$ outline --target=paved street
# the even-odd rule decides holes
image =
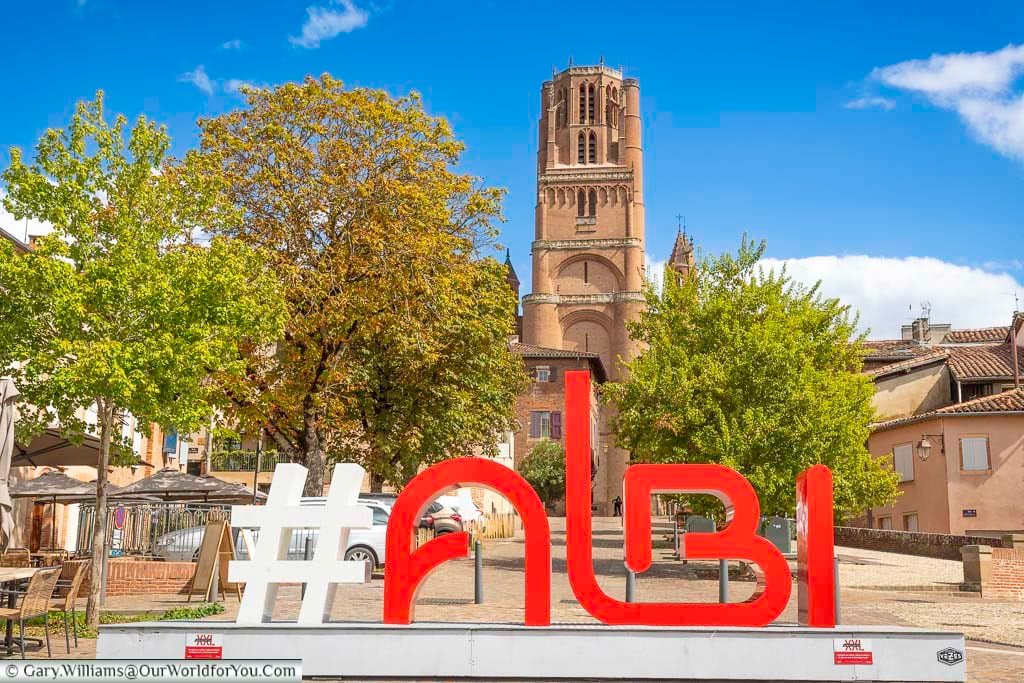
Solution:
[[[884,591],[845,587],[842,594],[844,624],[894,624],[958,630],[999,643],[969,641],[967,650],[969,681],[1024,681],[1024,651],[1014,629],[1006,625],[1023,618],[1024,608],[1018,603],[1001,603],[940,592]],[[417,621],[490,622],[523,622],[523,546],[519,539],[487,541],[484,547],[484,605],[473,605],[473,560],[462,560],[444,564],[423,584],[416,610]],[[840,548],[841,576],[858,585],[915,585],[957,578],[947,562]],[[655,549],[655,565],[637,581],[637,601],[718,601],[717,563],[681,563],[671,559],[669,549]],[[618,519],[600,518],[594,520],[594,561],[600,584],[610,595],[625,595],[625,579],[622,569],[622,537]],[[552,620],[556,622],[594,622],[573,597],[566,574],[564,519],[552,518],[553,551]],[[339,585],[331,615],[334,620],[380,621],[384,583],[378,574],[370,585]],[[149,595],[110,598],[107,608],[119,611],[151,610],[157,612],[186,604],[181,596]],[[274,616],[278,620],[296,619],[300,597],[296,586],[282,587]],[[730,598],[734,601],[746,599],[754,589],[751,581],[730,581]],[[796,622],[796,591],[780,621]],[[83,640],[75,656],[94,657],[94,641]],[[229,597],[227,612],[212,619],[234,619],[238,602]],[[54,639],[56,656],[63,656],[63,638]],[[915,570],[909,573],[904,565],[907,559]],[[667,527],[661,527],[656,541]]]

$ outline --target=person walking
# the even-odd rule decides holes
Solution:
[[[622,516],[622,504],[623,502],[621,496],[617,496],[613,501],[613,516],[617,517]]]

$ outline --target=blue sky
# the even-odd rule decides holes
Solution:
[[[703,250],[717,252],[735,247],[743,231],[768,240],[772,266],[785,261],[801,280],[823,279],[824,289],[857,306],[875,336],[892,336],[923,300],[931,302],[934,318],[962,327],[1005,323],[1016,291],[1024,298],[1024,85],[1024,5],[1017,3],[902,3],[638,3],[563,3],[355,1],[118,3],[107,0],[61,0],[4,7],[7,67],[0,76],[6,103],[0,110],[0,148],[30,147],[46,127],[64,125],[75,102],[104,88],[111,111],[145,115],[168,124],[179,154],[196,142],[195,119],[240,106],[236,83],[274,84],[328,71],[352,86],[382,87],[395,95],[420,90],[431,113],[448,117],[468,147],[463,168],[509,190],[503,237],[523,282],[529,283],[539,88],[554,67],[595,62],[602,56],[641,82],[646,151],[647,250],[653,262],[666,258],[681,214]]]

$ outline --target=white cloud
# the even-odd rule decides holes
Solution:
[[[301,36],[289,36],[290,43],[306,48],[318,48],[321,42],[335,37],[341,33],[349,33],[366,25],[369,18],[368,13],[354,5],[353,0],[339,0],[332,3],[332,7],[341,6],[341,11],[331,8],[315,6],[307,7],[307,18],[302,27]]]
[[[227,41],[221,44],[221,49],[228,50],[240,50],[242,47],[242,41],[239,39],[232,39],[234,40]]]
[[[957,112],[975,137],[1008,157],[1024,159],[1024,93],[1014,88],[1015,82],[1024,72],[1024,46],[1011,45],[993,52],[937,54],[923,60],[912,60],[874,69],[870,77],[891,87],[923,95],[936,106]]]
[[[896,105],[895,101],[887,98],[875,96],[865,96],[850,101],[844,104],[844,108],[861,110],[870,109],[882,109],[888,111],[894,109]]]
[[[919,314],[921,303],[928,302],[931,306],[931,319],[938,323],[951,323],[956,329],[1008,324],[1014,306],[1013,293],[1024,293],[1024,286],[1009,274],[991,272],[978,268],[953,264],[929,257],[890,258],[859,255],[845,256],[823,256],[793,259],[764,258],[761,263],[767,268],[779,269],[784,263],[788,273],[794,280],[811,285],[820,279],[822,294],[836,297],[859,312],[861,329],[868,329],[872,338],[894,338],[899,336],[900,326]]]
[[[204,66],[200,64],[195,70],[183,74],[178,77],[178,81],[191,83],[201,91],[208,95],[212,95],[216,88],[216,83],[207,74]]]

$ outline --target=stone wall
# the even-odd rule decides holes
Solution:
[[[107,596],[153,593],[168,594],[186,594],[197,564],[190,562],[167,562],[147,560],[119,559],[112,558],[109,562],[108,567]],[[87,572],[80,594],[84,595],[88,591],[89,577]],[[66,564],[86,563],[86,560],[77,560]]]
[[[960,548],[966,545],[984,545],[999,547],[1001,543],[999,539],[988,537],[980,537],[888,530],[853,527],[835,527],[835,545],[841,546],[952,560],[961,560]]]
[[[1019,549],[1003,548],[993,548],[991,558],[991,578],[983,584],[982,591],[985,598],[1008,600],[1024,601],[1024,548]]]

